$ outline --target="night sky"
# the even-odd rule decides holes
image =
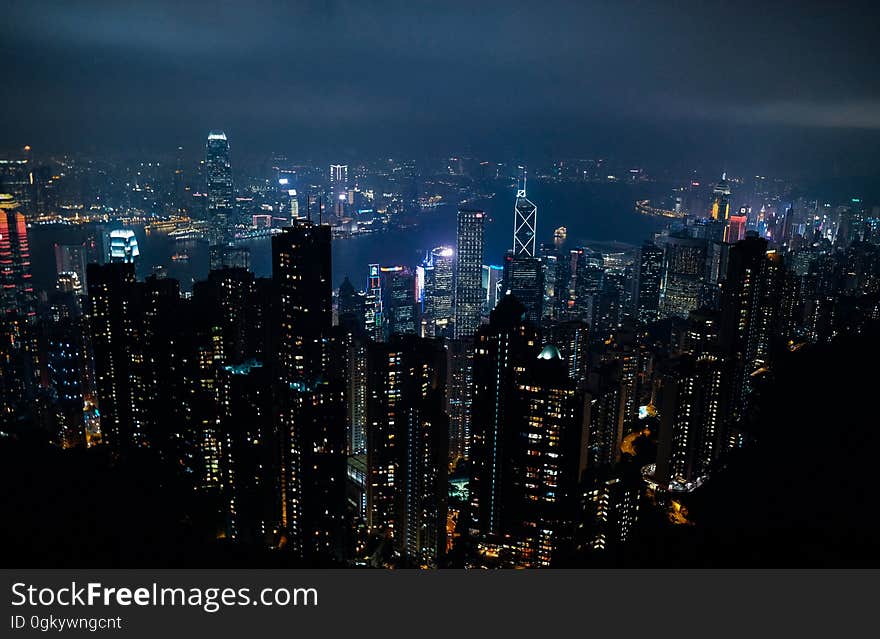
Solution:
[[[802,170],[850,173],[870,171],[880,156],[880,94],[876,16],[856,5],[774,2],[756,8],[745,2],[381,2],[261,2],[6,0],[0,34],[5,75],[0,147],[15,148],[27,143],[45,151],[166,152],[180,144],[198,150],[209,128],[226,129],[234,150],[245,155],[280,150],[294,157],[345,157],[350,155],[474,153],[528,157],[590,157],[601,155],[672,165],[698,161],[708,168]]]

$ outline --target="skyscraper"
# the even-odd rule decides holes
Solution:
[[[348,417],[345,408],[345,345],[341,340],[348,334],[332,332],[331,241],[330,227],[299,219],[272,238],[273,277],[278,297],[278,347],[279,437],[281,444],[282,523],[293,549],[304,557],[338,556],[343,515]]]
[[[446,355],[441,342],[411,335],[396,335],[388,343],[373,343],[368,348],[368,376],[369,382],[367,440],[367,506],[368,526],[371,533],[388,537],[403,566],[436,566],[445,551],[446,529],[446,483],[449,435],[447,418],[444,412]]]
[[[109,262],[117,262],[134,263],[136,258],[140,256],[139,246],[134,231],[130,229],[113,229],[109,235]]]
[[[350,279],[346,276],[338,291],[338,298],[337,312],[338,324],[350,332],[359,336],[365,334],[366,297],[362,291],[356,291]]]
[[[543,313],[544,291],[544,270],[540,259],[523,255],[517,256],[509,253],[505,256],[503,278],[503,286],[504,294],[516,297],[526,308],[526,318],[539,326]]]
[[[226,134],[222,131],[214,131],[209,132],[206,146],[207,204],[207,211],[209,226],[209,240],[211,244],[221,244],[226,242],[229,238],[234,209],[233,183],[230,159],[230,150]]]
[[[393,334],[416,334],[418,327],[418,306],[416,300],[415,276],[411,268],[402,266],[382,267],[380,270],[384,278],[384,284],[382,289],[384,297],[383,304],[386,338]]]
[[[640,253],[638,284],[637,315],[639,322],[650,323],[659,319],[661,285],[663,274],[663,250],[652,242],[646,241],[641,248]]]
[[[521,186],[517,191],[514,212],[513,241],[513,257],[536,257],[537,212],[537,206],[527,198],[526,191],[527,173],[523,168]]]
[[[306,220],[299,220],[272,238],[273,279],[277,287],[281,312],[281,322],[279,334],[279,358],[281,375],[287,383],[304,382],[313,379],[320,371],[320,339],[323,333],[332,326],[332,308],[331,235],[330,226],[316,224]]]
[[[510,454],[517,449],[520,434],[517,425],[518,410],[516,389],[521,377],[538,354],[541,347],[536,327],[525,320],[526,308],[512,296],[505,296],[490,315],[489,324],[480,328],[474,341],[471,458],[472,464],[471,499],[475,514],[477,531],[484,536],[502,536],[518,525],[513,503],[516,493],[514,488],[516,455]]]
[[[712,192],[710,207],[710,216],[712,220],[723,222],[728,220],[730,212],[730,199],[731,191],[729,183],[726,178],[726,173],[724,173],[721,180],[717,183]]]
[[[755,373],[769,364],[772,333],[778,316],[782,293],[783,261],[779,253],[769,250],[767,240],[750,233],[745,239],[737,243],[730,249],[727,275],[722,292],[720,335],[722,350],[731,368],[729,413],[734,421],[742,417],[747,407]]]
[[[101,417],[102,441],[118,451],[141,444],[144,436],[140,422],[137,418],[136,402],[133,389],[134,343],[136,331],[133,314],[135,302],[135,277],[133,263],[118,262],[103,265],[91,264],[87,267],[89,302],[89,317],[94,358],[96,386]]]
[[[722,366],[720,361],[710,356],[695,358],[686,355],[672,361],[663,375],[658,393],[661,419],[656,468],[652,479],[660,487],[674,492],[691,491],[704,480],[717,456],[722,432]]]
[[[25,216],[18,208],[17,202],[9,196],[0,195],[0,310],[6,318],[17,317],[24,321],[32,321],[35,316],[35,300],[32,282],[30,250]]]
[[[579,387],[583,387],[588,379],[589,369],[589,324],[582,320],[569,320],[555,323],[550,327],[549,334],[546,340],[557,347],[563,360],[566,364],[569,377],[577,383]]]
[[[458,458],[469,459],[471,442],[471,410],[473,386],[473,338],[464,338],[457,340],[450,340],[446,343],[448,356],[447,377],[448,400],[447,405],[447,412],[449,416],[450,430],[449,436],[450,442],[450,455],[453,459]]]
[[[331,187],[335,189],[344,188],[348,182],[348,166],[340,164],[331,164],[329,168],[329,180]]]
[[[12,197],[4,194],[0,198],[0,421],[4,418],[14,419],[18,415],[27,414],[33,407],[33,398],[40,373],[35,330],[36,312],[36,301],[32,283],[30,250],[25,217]]]
[[[384,321],[382,287],[382,281],[380,268],[379,264],[370,264],[365,303],[365,325],[368,335],[375,341],[381,341],[384,337]]]
[[[74,288],[78,288],[77,293],[82,294],[86,286],[86,276],[85,272],[87,260],[85,243],[75,244],[63,244],[55,243],[54,248],[56,267],[56,275],[60,276],[65,273],[74,280]]]
[[[457,273],[455,289],[455,338],[471,337],[480,325],[483,296],[481,282],[484,242],[484,222],[485,214],[482,210],[466,209],[459,209],[457,229]]]
[[[503,295],[502,285],[503,283],[503,266],[495,265],[487,265],[483,264],[483,287],[485,291],[485,300],[484,311],[487,314],[493,310]]]
[[[423,267],[424,279],[423,302],[424,311],[427,321],[432,324],[432,335],[443,336],[454,321],[454,259],[455,251],[450,247],[436,247],[429,254]]]
[[[704,239],[674,236],[666,238],[664,257],[664,276],[661,312],[662,317],[677,317],[686,318],[689,312],[698,307],[706,272],[706,258],[707,244]]]
[[[515,448],[506,450],[504,454],[516,460],[512,466],[515,472],[512,503],[515,513],[508,513],[511,522],[522,522],[511,531],[518,540],[518,565],[530,567],[549,566],[554,558],[570,545],[578,517],[578,485],[583,463],[581,452],[584,443],[585,427],[584,394],[577,389],[575,380],[570,379],[557,347],[547,344],[515,386],[520,409],[514,417],[517,424],[518,437]]]
[[[725,229],[724,240],[725,242],[733,244],[745,237],[746,227],[748,216],[748,208],[743,206],[739,210],[738,214],[729,216]]]

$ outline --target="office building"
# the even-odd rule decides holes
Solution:
[[[661,288],[663,277],[663,250],[650,241],[646,241],[640,249],[639,260],[637,306],[637,319],[644,323],[650,323],[659,320],[660,306]]]
[[[206,147],[206,176],[207,212],[209,227],[209,242],[213,245],[226,243],[230,238],[232,225],[234,221],[234,204],[233,181],[230,157],[230,149],[226,134],[222,131],[211,131],[208,136]]]
[[[457,268],[455,288],[455,318],[454,337],[459,338],[472,337],[480,325],[483,296],[481,283],[484,243],[484,230],[485,214],[482,210],[466,209],[459,209],[457,221]]]

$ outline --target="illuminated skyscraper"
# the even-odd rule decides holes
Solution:
[[[19,211],[17,203],[9,195],[1,195],[0,200],[0,424],[4,418],[12,419],[33,409],[33,398],[39,376],[39,361],[37,355],[37,337],[35,331],[36,307],[31,275],[31,263],[25,216]]]
[[[484,244],[484,222],[485,214],[482,210],[460,209],[458,215],[457,237],[458,241],[457,256],[457,273],[455,289],[455,338],[471,337],[480,325],[483,296],[481,282]]]
[[[485,299],[484,312],[488,314],[492,310],[496,307],[504,293],[502,289],[503,281],[503,271],[504,267],[499,265],[484,265],[482,266],[483,272],[482,285],[485,292]]]
[[[529,567],[546,567],[571,542],[576,524],[579,520],[577,488],[584,460],[581,454],[585,429],[584,395],[569,376],[566,366],[555,346],[548,344],[528,367],[526,372],[516,384],[517,403],[521,408],[514,417],[518,425],[518,436],[515,448],[503,451],[505,455],[514,459],[515,472],[512,504],[515,514],[509,512],[510,521],[520,523],[510,531],[518,538],[518,565]]]
[[[337,556],[339,548],[346,468],[347,422],[345,403],[345,345],[337,339],[348,334],[332,332],[331,247],[331,227],[299,219],[272,238],[273,277],[278,297],[278,383],[280,405],[279,432],[281,455],[282,522],[293,550],[305,557]]]
[[[84,422],[85,363],[84,354],[84,323],[76,297],[71,293],[55,292],[50,297],[48,317],[44,317],[42,328],[48,385],[54,393],[55,415],[53,434],[55,442],[65,448],[83,445],[85,441]]]
[[[509,253],[505,256],[502,288],[505,295],[511,295],[515,297],[526,307],[526,318],[538,326],[540,324],[543,312],[544,290],[544,270],[540,259],[523,255],[517,256]]]
[[[596,367],[591,375],[587,386],[588,394],[587,415],[589,432],[585,449],[587,468],[604,468],[610,466],[619,460],[626,408],[626,395],[622,378],[622,367],[620,361],[607,361]]]
[[[473,386],[473,358],[474,354],[472,338],[463,338],[458,340],[449,340],[446,345],[448,357],[447,376],[447,385],[448,393],[447,412],[449,416],[450,430],[449,436],[450,442],[450,455],[453,459],[458,458],[469,459],[470,455],[471,435],[471,410]]]
[[[661,306],[661,316],[686,318],[690,311],[698,307],[706,273],[706,260],[707,244],[705,240],[686,237],[672,236],[666,239],[664,255],[664,276]]]
[[[747,207],[740,207],[738,214],[729,216],[725,230],[724,242],[733,244],[745,238],[746,226],[748,218],[748,211]]]
[[[640,251],[637,310],[638,321],[645,323],[650,323],[659,319],[661,285],[663,274],[663,250],[650,242],[645,242]]]
[[[589,372],[589,324],[582,320],[569,320],[555,323],[551,326],[548,341],[557,347],[563,360],[566,364],[569,377],[582,387],[586,384]]]
[[[731,400],[728,410],[734,421],[743,416],[747,408],[754,378],[757,372],[769,365],[772,333],[775,329],[782,298],[783,257],[775,251],[768,250],[768,241],[751,234],[730,248],[727,277],[722,289],[720,337],[723,356],[727,358],[732,374],[730,380]]]
[[[724,222],[728,220],[730,212],[730,199],[731,191],[729,183],[726,179],[726,172],[714,188],[712,194],[710,208],[710,216],[712,220]]]
[[[71,278],[79,289],[75,291],[79,294],[83,294],[86,284],[86,276],[85,272],[87,260],[86,257],[86,247],[84,243],[78,244],[63,244],[55,243],[54,248],[56,267],[56,275],[60,276],[63,274],[74,274],[76,278]]]
[[[441,342],[409,335],[398,336],[385,343],[373,343],[368,348],[368,378],[369,382],[367,438],[367,519],[370,532],[390,537],[396,555],[403,566],[436,566],[445,551],[447,500],[447,473],[449,437],[448,421],[444,412],[446,355]]]
[[[233,180],[230,159],[230,150],[226,135],[223,131],[211,131],[208,136],[206,148],[207,200],[207,211],[209,226],[209,240],[211,244],[222,244],[228,240],[234,211]]]
[[[411,268],[400,266],[382,267],[380,270],[384,279],[382,290],[384,295],[383,306],[385,322],[385,332],[386,338],[393,334],[416,334],[418,327],[418,306],[416,300],[415,276]]]
[[[381,341],[384,337],[384,321],[382,287],[380,268],[379,264],[370,264],[365,304],[365,325],[368,335],[375,341]]]
[[[136,375],[132,372],[136,355],[135,350],[136,327],[133,316],[133,309],[135,305],[135,276],[133,263],[118,262],[103,265],[91,264],[87,268],[89,303],[89,315],[99,407],[101,412],[101,428],[103,441],[115,450],[124,450],[139,444],[144,440],[140,421],[136,419],[137,407],[134,387]]]
[[[525,320],[526,308],[512,296],[505,296],[491,313],[489,324],[480,328],[474,341],[471,460],[472,464],[471,499],[475,514],[477,531],[484,536],[502,536],[518,525],[513,504],[517,494],[514,485],[517,456],[510,453],[517,450],[520,434],[516,420],[521,414],[517,405],[517,384],[541,349],[537,328]]]
[[[656,468],[652,478],[660,487],[675,492],[689,492],[698,486],[707,476],[717,456],[722,433],[722,409],[723,369],[720,361],[710,356],[695,358],[685,355],[670,362],[668,369],[661,377],[658,406],[661,418]]]
[[[526,190],[527,174],[523,168],[521,187],[517,191],[514,212],[513,243],[513,257],[536,257],[537,212],[537,206],[526,197]]]
[[[436,247],[430,253],[423,267],[424,280],[423,301],[424,312],[427,320],[433,325],[433,335],[443,336],[454,320],[454,249],[450,247]]]
[[[19,211],[16,201],[9,196],[0,195],[0,311],[7,318],[17,317],[20,321],[31,322],[35,316],[35,300],[32,282],[30,250],[25,215]]]
[[[136,258],[140,256],[139,246],[134,231],[130,229],[115,229],[109,233],[109,261],[113,262],[134,263]]]
[[[344,188],[348,182],[348,166],[339,164],[331,164],[329,168],[329,181],[332,188]]]
[[[570,266],[574,273],[574,302],[573,313],[576,318],[585,320],[593,326],[598,302],[598,297],[603,287],[605,274],[603,255],[585,248],[570,252],[571,259]]]
[[[316,377],[320,367],[320,340],[323,333],[332,326],[332,311],[331,234],[329,225],[319,225],[303,219],[272,237],[273,278],[278,288],[281,318],[279,337],[280,350],[278,354],[282,376],[287,383],[304,382]]]

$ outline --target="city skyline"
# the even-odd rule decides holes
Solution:
[[[0,481],[4,482],[0,547],[13,564],[65,567],[504,569],[674,567],[830,567],[880,563],[875,541],[873,374],[880,352],[880,96],[875,94],[873,32],[850,10],[784,2],[763,8],[727,3],[513,3],[480,11],[456,2],[298,5],[173,5],[160,0],[149,5],[11,4],[15,32],[1,25],[13,89],[0,129],[0,253]]]

